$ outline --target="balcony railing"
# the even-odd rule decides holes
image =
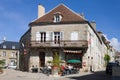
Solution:
[[[88,45],[88,41],[86,40],[79,40],[73,41],[63,40],[65,41],[56,42],[56,43],[53,41],[39,42],[41,41],[31,41],[29,47],[87,47]]]

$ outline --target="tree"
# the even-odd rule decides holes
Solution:
[[[0,60],[0,67],[4,67],[2,66],[6,63],[5,62],[4,60]]]
[[[105,54],[104,58],[105,62],[105,67],[109,62],[110,60],[110,56],[107,54]]]
[[[5,63],[5,60],[0,60],[0,73],[3,73],[3,70],[2,69]]]

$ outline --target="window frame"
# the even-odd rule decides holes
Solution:
[[[62,19],[62,14],[61,16],[60,12],[56,12],[54,15],[54,21],[52,21],[56,23],[61,21]]]

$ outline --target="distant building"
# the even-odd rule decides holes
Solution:
[[[120,65],[120,52],[118,51],[116,51],[115,54],[115,61],[119,62]]]
[[[110,56],[110,62],[114,62],[115,60],[114,56],[115,58],[115,49],[111,46],[109,41],[105,38],[104,34],[100,31],[98,31],[98,34],[102,42],[101,47],[101,54],[99,55],[102,55],[98,57],[100,57],[100,64],[99,68],[104,69],[105,69],[105,63],[104,58],[106,54]]]
[[[95,71],[101,70],[105,68],[104,63],[104,57],[107,52],[108,52],[109,48],[107,45],[109,45],[104,38],[102,33],[98,33],[96,29],[96,23],[94,22],[90,22],[85,19],[84,16],[76,13],[63,4],[61,4],[59,5],[46,14],[45,13],[45,9],[42,5],[38,5],[38,18],[29,24],[29,30],[21,37],[20,42],[20,70],[28,71],[30,70],[32,66],[42,67],[49,64],[48,63],[49,61],[53,61],[55,53],[57,53],[59,56],[60,60],[65,62],[66,63],[69,61],[67,60],[76,59],[81,61],[81,63],[79,66],[81,69],[86,70],[91,70],[91,69]]]
[[[4,42],[0,43],[0,60],[5,60],[5,66],[9,66],[8,65],[12,66],[16,66],[18,61],[17,60],[18,57],[17,56],[19,52],[19,43],[18,42],[8,41],[2,41]]]

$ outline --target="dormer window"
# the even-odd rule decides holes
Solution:
[[[54,15],[54,22],[60,22],[62,18],[61,14],[59,13],[61,12],[56,12]]]

